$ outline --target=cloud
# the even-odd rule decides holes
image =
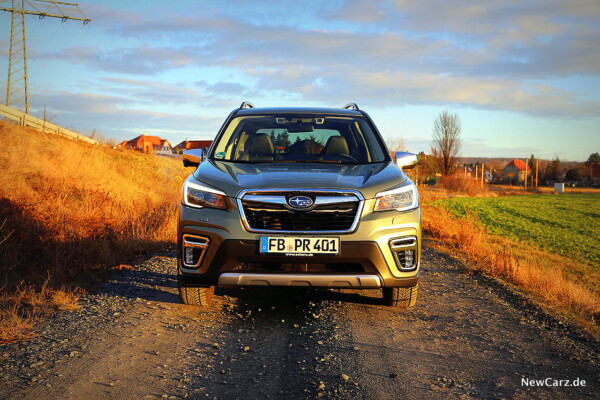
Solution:
[[[218,82],[210,84],[204,81],[197,82],[193,84],[185,81],[174,83],[168,83],[157,80],[145,80],[126,78],[109,77],[89,84],[89,88],[105,92],[117,92],[122,96],[126,96],[137,104],[148,105],[154,104],[161,105],[171,104],[176,105],[194,105],[204,107],[221,107],[237,103],[237,95],[235,102],[230,102],[231,94],[245,91],[244,85],[226,82]]]
[[[464,157],[471,157],[475,156],[480,157],[504,158],[517,157],[528,157],[532,154],[540,155],[540,148],[529,146],[516,146],[504,145],[500,146],[489,143],[491,142],[486,138],[475,139],[463,140],[461,148],[460,155]]]
[[[91,47],[73,46],[57,52],[49,52],[40,56],[44,57],[83,64],[98,70],[136,75],[153,75],[171,69],[184,67],[196,61],[199,57],[194,51],[195,47],[174,48],[170,47],[150,47],[146,45],[136,47],[126,48],[118,48],[110,50],[103,50],[97,47]]]
[[[209,84],[206,82],[198,82],[197,85],[205,87],[206,90],[212,94],[221,96],[226,95],[232,95],[237,97],[242,96],[250,92],[249,88],[245,85],[239,83],[231,82],[218,82],[213,84]]]
[[[101,127],[103,136],[124,140],[145,132],[162,132],[163,136],[171,141],[188,138],[213,138],[222,122],[223,117],[206,117],[181,113],[158,112],[137,107],[133,101],[126,97],[106,95],[100,95],[93,93],[73,93],[61,91],[48,93],[35,93],[31,98],[35,100],[31,107],[31,113],[38,116],[43,114],[43,104],[49,104],[46,111],[53,123],[84,133],[90,133],[91,129]]]
[[[596,116],[600,106],[600,102],[578,102],[576,93],[557,89],[550,86],[537,83],[523,84],[519,81],[491,78],[452,77],[441,74],[413,74],[407,75],[375,72],[373,73],[357,73],[342,77],[332,76],[322,79],[320,85],[314,82],[301,88],[304,98],[316,101],[334,101],[339,98],[354,99],[368,99],[370,106],[386,106],[416,104],[426,104],[470,106],[485,109],[500,109],[545,116]]]
[[[486,157],[495,158],[528,157],[532,154],[540,155],[541,151],[539,147],[527,146],[517,146],[503,145],[499,146],[494,144],[487,138],[471,138],[461,140],[461,148],[459,153],[459,157]],[[431,154],[431,149],[432,141],[429,139],[425,139],[417,137],[409,137],[404,139],[405,146],[408,151],[417,153],[422,151],[427,154]]]
[[[98,28],[120,39],[121,46],[71,47],[44,56],[80,64],[113,74],[154,77],[174,70],[203,71],[209,68],[228,69],[234,77],[231,82],[209,81],[192,84],[194,91],[121,81],[112,83],[122,86],[122,93],[148,103],[163,100],[169,102],[210,103],[212,97],[225,101],[235,98],[284,93],[293,98],[322,102],[356,99],[376,105],[455,104],[488,109],[508,110],[535,115],[569,117],[595,116],[599,101],[586,98],[578,88],[563,90],[552,86],[550,80],[575,74],[597,78],[600,71],[599,29],[596,16],[600,16],[600,7],[579,0],[573,4],[557,0],[524,2],[494,0],[487,2],[425,0],[421,1],[348,1],[303,8],[297,12],[307,21],[303,24],[284,13],[286,7],[275,2],[252,5],[240,2],[233,5],[207,6],[184,15],[169,11],[156,18],[144,13],[121,11],[112,14],[110,19],[99,19]],[[265,19],[259,15],[265,10],[284,17]]]

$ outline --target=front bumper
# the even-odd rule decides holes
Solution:
[[[261,285],[269,286],[347,287],[352,288],[401,287],[415,286],[418,282],[421,247],[420,209],[400,213],[393,211],[372,213],[373,200],[366,200],[357,228],[352,233],[335,235],[285,234],[280,236],[337,236],[341,239],[340,254],[335,256],[327,255],[300,256],[268,255],[259,253],[259,239],[263,234],[248,232],[244,227],[235,202],[228,202],[229,210],[207,209],[195,209],[181,205],[178,232],[178,270],[180,283],[192,285],[247,286]],[[193,235],[208,238],[209,244],[197,269],[185,267],[182,258],[183,235]],[[389,246],[396,238],[415,237],[417,242],[410,248],[414,249],[416,269],[404,271],[398,266],[398,258]],[[274,233],[267,236],[279,236]]]
[[[376,275],[347,275],[325,274],[292,274],[238,273],[224,273],[219,276],[218,286],[284,286],[327,287],[364,288],[378,288],[382,287],[380,277]]]

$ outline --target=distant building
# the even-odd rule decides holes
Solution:
[[[526,164],[523,160],[514,159],[508,163],[504,169],[504,180],[517,183],[524,182],[525,178]],[[529,176],[529,170],[528,173]]]
[[[122,148],[133,149],[148,153],[154,152],[161,153],[169,153],[172,151],[172,147],[168,140],[155,136],[141,135],[137,137],[128,141],[123,142],[118,146]]]
[[[193,141],[185,140],[187,141],[183,141],[177,145],[173,149],[175,153],[180,153],[187,150],[194,149],[210,147],[211,143],[212,145],[212,140],[191,140]]]

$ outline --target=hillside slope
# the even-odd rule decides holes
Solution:
[[[48,311],[46,304],[65,302],[69,292],[65,292],[53,301],[59,288],[104,267],[117,265],[137,252],[172,245],[176,240],[176,212],[182,182],[191,171],[184,168],[179,160],[89,144],[20,127],[10,123],[0,122],[0,220],[0,289],[2,293],[0,323],[6,330],[21,318]],[[0,341],[10,339],[12,334],[3,335],[0,331]]]

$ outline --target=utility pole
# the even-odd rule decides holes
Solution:
[[[538,186],[538,174],[539,166],[539,162],[536,158],[536,163],[535,180],[535,187],[537,190]]]
[[[525,169],[524,186],[524,190],[527,190],[527,182],[528,164],[528,160],[526,157],[525,164]]]
[[[481,181],[481,186],[483,189],[484,185],[484,171],[485,171],[484,167],[484,163],[482,163],[482,168],[481,172],[482,170]]]
[[[417,164],[416,171],[416,186],[419,186],[419,167]]]
[[[85,25],[92,20],[85,17],[83,12],[77,4],[48,0],[12,0],[12,7],[5,7],[10,0],[0,0],[0,11],[12,12],[7,88],[6,105],[29,114],[29,104],[26,47],[25,22],[25,15],[36,15],[40,18],[49,17],[60,18],[63,22],[70,19],[83,21]]]

